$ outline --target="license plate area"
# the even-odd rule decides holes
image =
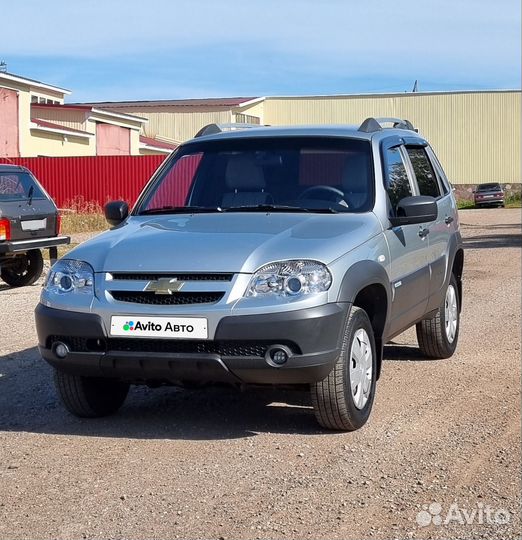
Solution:
[[[110,335],[113,336],[135,338],[189,339],[208,339],[208,326],[206,318],[188,317],[164,317],[166,316],[153,317],[131,315],[127,316],[111,316],[111,322]]]
[[[42,219],[24,220],[20,222],[21,224],[21,229],[24,231],[35,231],[44,230],[47,225],[47,217]]]

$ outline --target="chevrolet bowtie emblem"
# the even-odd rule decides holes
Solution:
[[[177,280],[176,278],[167,278],[160,278],[154,281],[150,281],[146,286],[145,291],[149,292],[153,292],[159,295],[170,295],[181,290],[185,283]]]

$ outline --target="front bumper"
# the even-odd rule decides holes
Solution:
[[[169,382],[175,384],[196,383],[303,384],[323,380],[331,370],[340,352],[344,326],[350,307],[348,303],[333,303],[311,308],[259,315],[237,315],[224,317],[219,323],[213,340],[180,340],[110,337],[100,316],[92,313],[79,313],[56,309],[39,304],[35,312],[40,351],[44,359],[57,369],[77,375],[114,377],[131,382]],[[289,358],[281,367],[269,362],[269,350],[276,345],[283,346],[289,353]],[[58,358],[52,345],[58,342],[66,343],[69,352],[65,358]]]
[[[59,236],[57,237],[32,239],[28,240],[8,241],[0,243],[0,254],[26,252],[33,249],[42,249],[56,247],[56,246],[70,243],[70,237],[66,236]]]

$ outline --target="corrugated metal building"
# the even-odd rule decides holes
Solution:
[[[143,127],[143,136],[162,139],[169,142],[178,143],[193,137],[202,127],[211,123],[216,123],[220,124],[238,122],[260,123],[260,117],[252,113],[235,112],[240,108],[254,107],[258,103],[263,102],[265,98],[237,97],[239,98],[222,98],[148,101],[114,102],[92,103],[88,105],[104,108],[102,109],[135,114],[148,120],[147,125]]]
[[[346,95],[208,99],[99,103],[95,106],[137,115],[150,121],[143,127],[145,136],[181,142],[190,138],[203,126],[210,123],[248,122],[275,125],[323,124],[360,124],[367,116],[408,118],[432,144],[454,184],[473,184],[491,181],[506,183],[521,183],[520,90],[501,90],[496,91],[473,91]]]
[[[430,142],[438,155],[453,183],[468,184],[492,181],[521,182],[520,137],[520,105],[521,91],[478,92],[408,93],[404,94],[287,98],[271,98],[266,100],[263,121],[268,124],[288,125],[315,123],[358,123],[366,117],[395,117],[409,119]]]
[[[146,119],[112,110],[108,111],[85,105],[78,106],[64,105],[64,99],[71,91],[1,71],[0,76],[0,157],[63,156],[126,155],[145,155],[156,154],[167,155],[177,146],[161,141],[141,137],[142,125],[146,123]]]

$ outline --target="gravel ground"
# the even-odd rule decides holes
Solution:
[[[370,422],[359,432],[342,434],[321,431],[316,424],[306,394],[267,390],[239,393],[223,389],[199,391],[133,389],[122,411],[112,418],[84,421],[68,415],[57,401],[51,382],[51,369],[38,358],[32,311],[38,300],[39,285],[15,290],[0,286],[0,538],[128,538],[223,538],[227,539],[308,538],[335,539],[382,538],[520,538],[520,386],[521,210],[472,210],[460,212],[466,244],[464,307],[459,347],[453,358],[440,361],[424,361],[417,352],[414,332],[408,331],[386,347],[386,359]],[[418,524],[433,517],[428,527]]]

